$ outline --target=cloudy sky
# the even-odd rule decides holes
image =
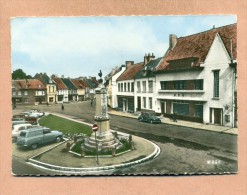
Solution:
[[[21,68],[25,72],[33,76],[37,73],[45,72],[49,75],[56,74],[59,76],[63,75],[67,77],[92,76],[96,76],[101,68],[104,77],[114,67],[122,65],[128,60],[139,62],[143,61],[144,53],[153,53],[157,57],[162,57],[168,48],[169,34],[175,34],[179,37],[196,33],[211,29],[213,26],[217,27],[238,22],[236,16],[230,15],[220,15],[218,16],[140,16],[118,17],[57,17],[39,18],[35,17],[31,18],[12,18],[11,23],[11,47],[12,71]]]

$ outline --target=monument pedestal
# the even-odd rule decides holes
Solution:
[[[95,136],[95,132],[89,138],[85,140],[84,147],[87,150],[95,150],[97,147],[99,151],[102,150],[109,150],[114,148],[119,149],[122,145],[122,143],[116,138],[114,136],[110,131],[110,120],[109,116],[107,112],[107,101],[106,90],[104,86],[100,82],[99,87],[95,89],[96,97],[96,111],[94,119],[96,124],[98,125],[98,130]]]

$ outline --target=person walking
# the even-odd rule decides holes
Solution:
[[[64,109],[64,105],[62,103],[62,112]]]
[[[177,116],[176,112],[174,112],[173,117],[173,121],[176,122],[177,122]]]

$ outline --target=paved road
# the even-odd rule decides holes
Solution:
[[[146,138],[160,146],[161,150],[161,154],[153,161],[140,165],[116,171],[116,174],[171,174],[178,173],[176,174],[191,173],[214,173],[237,172],[237,136],[228,134],[191,129],[191,128],[175,126],[164,124],[155,124],[141,123],[134,119],[111,115],[111,128],[116,130],[133,134]],[[81,103],[75,103],[65,104],[65,108],[63,112],[61,109],[61,105],[43,106],[39,106],[39,108],[45,111],[63,113],[72,116],[72,118],[91,123],[93,123],[94,109],[91,107],[90,102],[83,102]],[[13,112],[19,112],[19,109]]]

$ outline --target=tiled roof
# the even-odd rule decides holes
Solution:
[[[204,62],[211,46],[217,33],[218,33],[224,44],[230,56],[231,56],[231,46],[232,50],[233,58],[236,59],[237,55],[237,24],[233,24],[221,27],[212,29],[204,32],[199,33],[184,37],[177,38],[177,42],[174,48],[168,52],[163,61],[157,68],[157,70],[168,70],[176,68],[181,68],[182,64],[188,68],[187,66],[192,67],[196,67],[200,66],[200,62]]]
[[[82,81],[81,83],[81,80],[75,79],[71,79],[71,82],[79,89],[85,89],[86,86],[85,85]]]
[[[20,87],[20,89],[46,89],[45,85],[40,81],[36,79],[23,79],[21,80],[15,80],[16,85]]]
[[[92,80],[90,79],[85,79],[85,83],[86,81],[87,83],[89,86],[89,87],[93,88],[97,88],[98,85]]]
[[[66,85],[69,90],[77,90],[76,86],[73,84],[69,78],[61,78],[61,79],[65,85]]]
[[[67,87],[60,78],[56,77],[51,78],[56,82],[58,90],[67,90],[68,88]]]
[[[145,65],[135,76],[134,78],[137,79],[149,77],[153,77],[155,76],[152,70],[154,70],[157,65],[159,65],[160,61],[161,61],[162,57],[152,60]],[[143,72],[144,74],[145,69],[148,70],[148,74],[144,75]]]
[[[39,79],[40,78],[41,79],[43,83],[48,84],[55,84],[55,82],[45,73],[38,73],[40,74],[36,74],[35,77],[35,78]]]
[[[129,80],[134,79],[135,75],[141,70],[144,65],[144,63],[142,62],[140,63],[134,64],[132,65],[119,76],[121,77],[118,77],[117,81]]]

